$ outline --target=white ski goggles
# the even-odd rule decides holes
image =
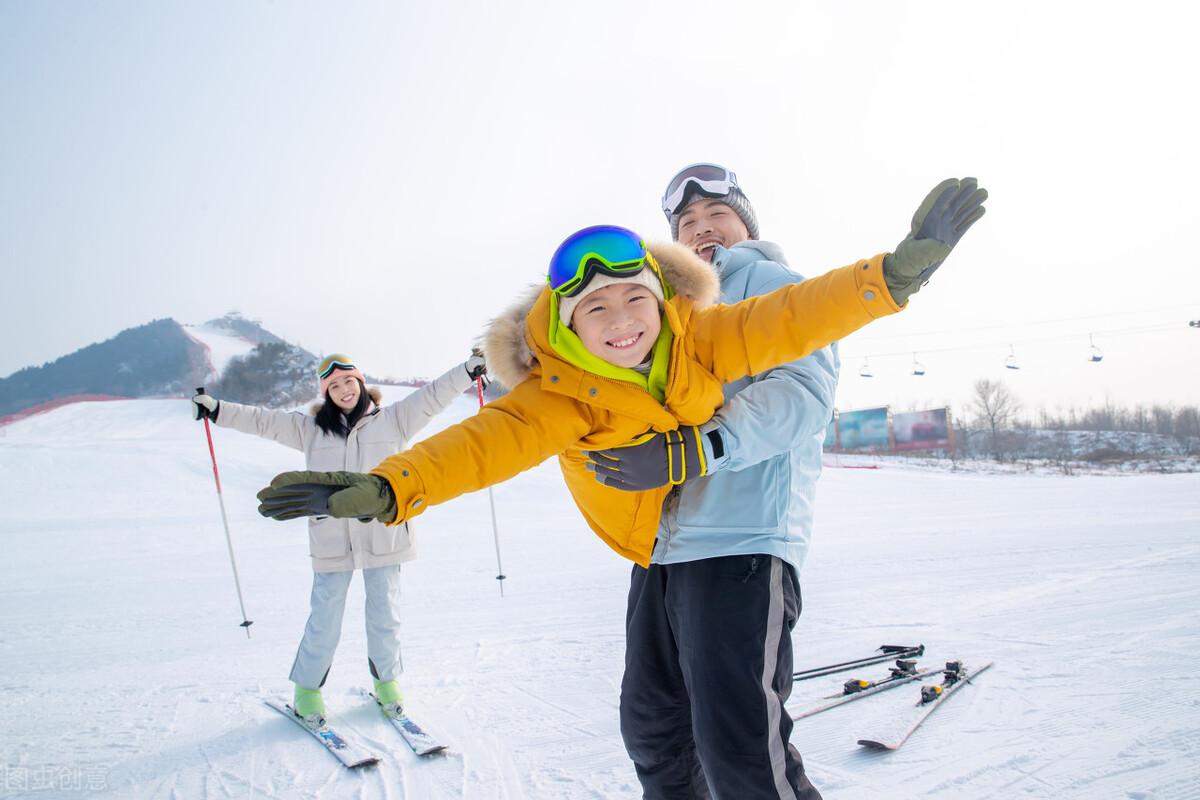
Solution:
[[[738,185],[735,173],[719,165],[708,163],[696,163],[688,166],[681,170],[669,183],[662,199],[662,209],[668,220],[679,213],[686,198],[693,186],[706,196],[715,197],[725,197]]]

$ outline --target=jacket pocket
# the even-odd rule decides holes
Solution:
[[[784,453],[745,470],[719,472],[694,484],[685,485],[678,507],[678,524],[680,528],[732,530],[749,530],[774,533],[779,530],[785,517],[790,493],[791,479],[788,454]]]
[[[370,526],[369,541],[368,545],[371,554],[377,556],[387,556],[403,551],[410,546],[411,541],[408,523],[391,526],[376,523]]]
[[[310,521],[309,526],[310,555],[315,558],[334,558],[346,556],[349,551],[348,529],[344,521],[330,517],[324,517]]]

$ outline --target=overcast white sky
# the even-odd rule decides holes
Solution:
[[[0,375],[54,358],[158,317],[198,323],[234,308],[315,352],[347,351],[374,375],[436,374],[465,356],[472,339],[522,285],[540,278],[556,243],[578,227],[605,222],[627,225],[654,239],[670,236],[658,204],[664,182],[684,163],[713,159],[737,170],[767,238],[782,244],[795,269],[808,276],[895,247],[924,193],[945,176],[977,175],[990,192],[989,211],[905,313],[846,339],[839,407],[961,403],[978,377],[1005,378],[1030,409],[1104,402],[1200,403],[1200,328],[1200,272],[1194,239],[1200,182],[1197,15],[1189,4],[1158,2],[602,2],[307,3],[303,2],[0,2],[0,264],[6,301],[0,321]],[[1087,363],[1089,331],[1106,357]],[[928,374],[909,376],[914,350]],[[1011,345],[1023,369],[1003,368]],[[866,355],[876,378],[857,377]]]

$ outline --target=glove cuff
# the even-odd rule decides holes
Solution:
[[[388,480],[382,477],[375,475],[371,475],[380,485],[379,491],[380,497],[386,501],[384,508],[376,517],[377,521],[382,522],[386,524],[391,523],[396,519],[397,513],[397,504],[395,494]]]

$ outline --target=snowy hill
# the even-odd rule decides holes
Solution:
[[[204,435],[182,399],[74,404],[0,428],[0,482],[5,488],[0,530],[0,677],[10,729],[0,749],[5,797],[157,797],[615,798],[641,796],[616,725],[629,566],[583,528],[552,461],[495,489],[506,583],[500,598],[487,493],[477,493],[432,510],[417,521],[421,558],[403,567],[404,688],[413,716],[451,744],[451,754],[418,761],[357,691],[368,684],[360,581],[351,590],[340,649],[325,692],[334,721],[383,754],[380,765],[349,773],[295,726],[264,706],[262,698],[290,693],[287,673],[305,620],[310,579],[304,524],[266,521],[255,512],[254,494],[276,471],[302,466],[299,453],[220,428],[214,437],[253,639],[242,632]],[[828,469],[821,483],[814,547],[802,576],[805,610],[795,631],[797,669],[857,657],[884,643],[925,643],[927,666],[955,657],[997,666],[951,700],[896,754],[867,753],[854,742],[889,725],[916,696],[908,686],[799,722],[792,739],[826,798],[1196,798],[1200,676],[1197,672],[1200,551],[1200,475],[1082,476],[952,474],[889,465],[877,470]],[[880,677],[882,666],[797,684],[790,707],[803,710],[851,677]],[[426,432],[475,412],[474,402],[463,397]],[[409,390],[384,389],[392,401]]]
[[[172,319],[160,319],[122,332],[103,342],[90,345],[44,365],[25,368],[0,381],[0,420],[71,398],[93,396],[138,397],[157,395],[180,396],[208,371],[203,347],[185,334],[180,325]]]
[[[183,325],[170,318],[127,329],[105,342],[90,345],[42,366],[25,368],[0,381],[0,425],[75,402],[102,399],[189,396],[199,384],[223,391],[221,395],[230,399],[281,407],[312,398],[317,388],[311,371],[318,358],[304,349],[288,343],[235,311],[200,325]]]

